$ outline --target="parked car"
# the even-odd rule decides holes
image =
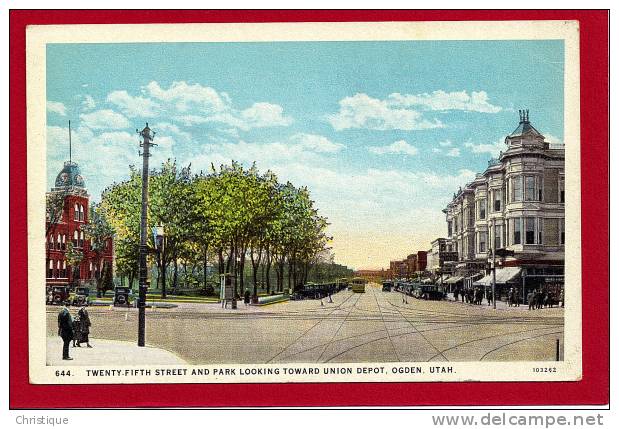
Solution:
[[[88,306],[90,303],[90,299],[89,295],[91,290],[87,287],[77,287],[75,291],[75,295],[73,296],[72,305],[81,306]]]
[[[68,300],[69,296],[69,290],[68,286],[53,286],[51,290],[51,294],[47,297],[47,304],[52,305],[61,305]]]

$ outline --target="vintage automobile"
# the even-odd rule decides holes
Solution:
[[[382,284],[382,291],[385,292],[391,292],[391,291],[393,287],[393,282],[391,281],[383,281]]]
[[[445,298],[445,294],[444,290],[442,286],[427,284],[418,283],[414,283],[412,290],[412,296],[419,299],[430,300],[441,300]]]
[[[75,293],[72,300],[72,305],[79,306],[88,306],[90,303],[90,296],[89,298],[90,290],[88,287],[76,287]]]
[[[69,290],[68,286],[53,286],[50,292],[47,297],[47,305],[63,305],[63,303],[69,299]]]
[[[113,306],[124,306],[128,307],[131,306],[130,298],[132,294],[131,288],[122,286],[117,286],[114,290],[114,295]]]

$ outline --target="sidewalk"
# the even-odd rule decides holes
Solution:
[[[145,347],[138,347],[136,343],[91,338],[90,342],[93,348],[87,348],[85,344],[75,348],[71,345],[69,353],[73,360],[62,360],[62,338],[57,337],[47,337],[46,346],[46,364],[62,366],[103,365],[133,365],[156,364],[166,365],[177,364],[186,364],[186,362],[169,351],[149,346]]]
[[[521,303],[518,307],[514,306],[510,307],[506,301],[496,300],[496,308],[502,310],[506,309],[513,310],[529,310],[528,304],[523,304]],[[489,306],[486,299],[484,298],[481,305],[475,305],[461,301],[461,297],[459,295],[458,303],[454,301],[453,293],[448,293],[446,301],[456,304],[478,307],[483,307],[492,308],[492,305]],[[556,305],[554,308],[558,308]],[[534,311],[539,311],[538,309]]]

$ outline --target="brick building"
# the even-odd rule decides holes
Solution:
[[[55,181],[55,185],[47,194],[48,205],[46,223],[46,286],[75,286],[77,282],[94,284],[96,280],[102,278],[107,270],[112,271],[113,267],[113,238],[104,240],[102,248],[95,249],[91,241],[85,237],[84,227],[89,221],[89,196],[85,187],[84,180],[76,163],[67,160]],[[68,265],[66,256],[68,243],[72,243],[74,250],[82,253],[83,258],[79,266],[73,267]]]

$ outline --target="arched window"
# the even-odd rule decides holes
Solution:
[[[79,208],[77,203],[75,203],[74,206],[74,220],[78,221],[79,219]]]
[[[73,243],[74,247],[79,247],[78,240],[78,232],[76,229],[74,232],[73,239]]]
[[[62,247],[61,245],[62,250],[66,250],[66,236],[64,233],[62,236]]]
[[[53,250],[54,248],[54,240],[53,235],[52,235],[48,237],[48,248],[49,250]]]
[[[84,221],[85,217],[84,216],[84,209],[83,205],[80,204],[79,209],[79,219],[80,221]]]
[[[93,278],[93,266],[92,261],[90,261],[89,266],[89,272],[88,276],[89,278]]]
[[[59,259],[56,263],[56,277],[61,277],[61,263]]]
[[[79,247],[83,247],[84,245],[84,233],[82,230],[80,233]]]
[[[61,250],[62,243],[62,239],[60,234],[57,235],[57,239],[56,246],[57,250]]]

